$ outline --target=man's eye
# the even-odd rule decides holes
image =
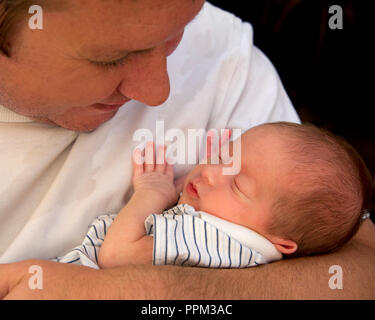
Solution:
[[[153,49],[154,48],[151,48],[147,49],[130,52],[125,56],[119,59],[112,61],[107,62],[95,61],[90,60],[90,62],[94,64],[99,67],[106,69],[113,69],[122,65],[125,64],[130,56],[130,54],[134,55],[135,54],[139,55],[141,54],[145,54],[152,51]]]
[[[123,58],[113,61],[107,62],[93,61],[89,61],[94,64],[96,64],[95,65],[105,69],[112,69],[120,66],[124,64],[126,60],[126,57],[123,57]]]

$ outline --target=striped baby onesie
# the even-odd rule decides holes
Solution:
[[[283,257],[276,249],[270,241],[250,229],[234,224],[201,211],[197,211],[188,204],[180,204],[160,214],[151,214],[145,221],[145,231],[147,235],[154,237],[153,258],[153,265],[174,265],[219,268],[246,268],[279,260]],[[78,264],[98,269],[98,254],[109,227],[117,215],[101,215],[91,224],[82,244],[66,254],[51,260],[58,262]]]
[[[189,205],[185,204],[180,204],[166,211],[162,214],[152,214],[145,220],[146,233],[154,237],[153,256],[153,265],[175,265],[201,267],[224,268],[244,268],[258,265],[281,259],[282,255],[276,249],[273,244],[266,239],[255,232],[244,227],[234,224],[202,211],[197,211]]]
[[[89,227],[88,232],[85,237],[82,244],[76,247],[64,255],[50,260],[57,262],[77,264],[99,269],[98,262],[98,253],[106,235],[107,231],[109,227],[112,223],[117,215],[115,214],[109,214],[107,215],[102,215],[95,219]]]

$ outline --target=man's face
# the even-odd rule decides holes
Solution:
[[[68,129],[80,131],[90,131],[112,118],[124,103],[133,99],[151,106],[161,105],[168,97],[170,89],[167,71],[166,59],[177,47],[182,37],[186,25],[195,17],[202,7],[204,0],[124,0],[120,1],[86,0],[66,0],[66,8],[58,10],[44,10],[43,30],[31,30],[28,26],[28,17],[23,18],[21,31],[11,40],[11,59],[0,55],[0,104],[20,114],[48,123],[53,123]]]

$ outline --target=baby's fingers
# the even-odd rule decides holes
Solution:
[[[210,131],[207,133],[206,142],[206,156],[205,154],[206,159],[210,159],[211,155],[212,145],[213,136],[212,131]]]
[[[152,142],[148,142],[146,143],[145,152],[145,162],[144,166],[145,172],[153,172],[154,170],[155,162],[155,158],[154,143]]]
[[[221,136],[219,146],[219,147],[221,151],[221,147],[228,142],[229,142],[230,139],[232,135],[232,130],[230,129],[225,129],[225,130],[221,132]]]
[[[173,182],[174,178],[174,171],[173,167],[172,160],[168,160],[167,158],[166,163],[166,165],[165,174],[171,178]]]
[[[144,160],[142,156],[142,150],[137,148],[136,148],[133,153],[133,173],[134,177],[136,177],[142,175],[144,172]]]
[[[229,142],[230,138],[232,134],[231,129],[225,129],[221,131],[220,137],[218,137],[218,133],[212,130],[208,131],[206,139],[206,158],[205,158],[209,164],[216,159],[221,156],[221,152],[222,146]]]
[[[166,161],[165,157],[166,151],[166,146],[164,145],[157,147],[156,156],[156,163],[155,170],[156,172],[165,173],[166,167]]]

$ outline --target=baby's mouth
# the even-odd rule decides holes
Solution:
[[[195,198],[199,198],[199,195],[196,187],[193,183],[189,182],[186,187],[186,190],[189,194],[190,195]]]

